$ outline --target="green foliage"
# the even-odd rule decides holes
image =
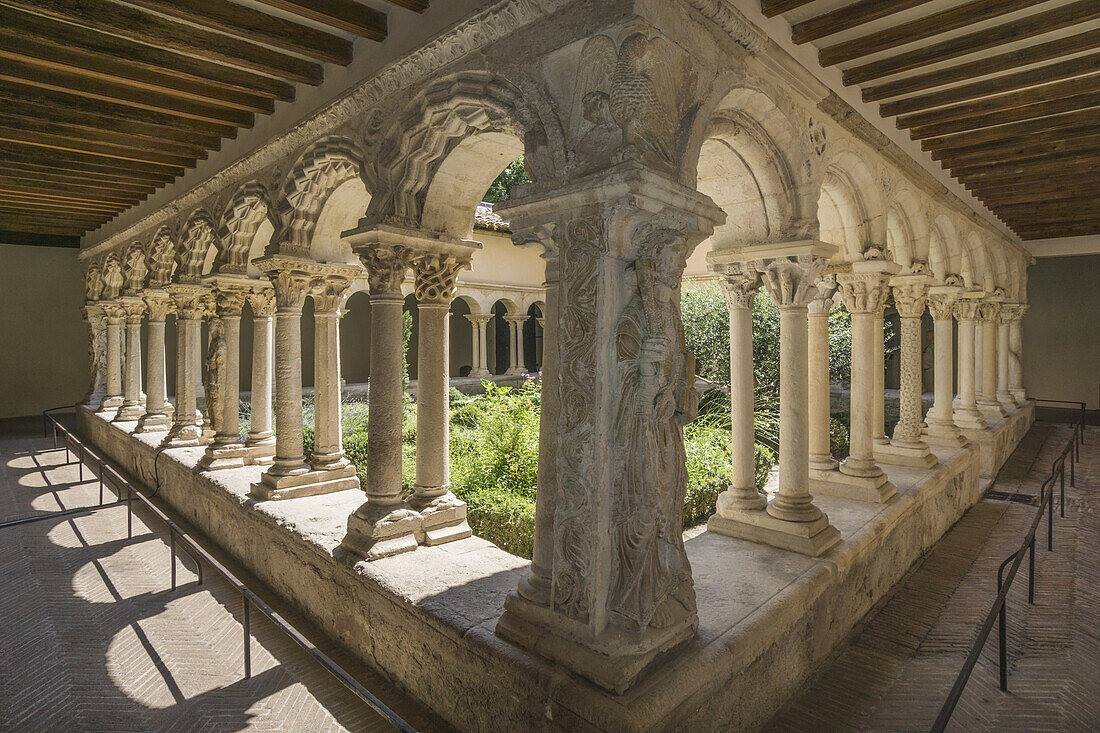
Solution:
[[[842,308],[834,306],[831,311],[829,317],[830,381],[834,383],[851,384],[851,349],[852,341],[851,318],[850,313]]]
[[[696,356],[696,373],[706,379],[719,384],[728,385],[730,378],[730,355],[729,314],[725,299],[717,282],[712,281],[704,283],[684,283],[681,300],[682,316],[687,351]]]
[[[833,458],[838,460],[842,460],[848,456],[850,452],[849,433],[849,413],[846,412],[835,415],[830,418],[830,452]]]
[[[487,202],[496,203],[509,200],[512,191],[516,186],[532,182],[526,174],[524,157],[521,156],[506,167],[490,186],[482,199]]]
[[[402,345],[402,363],[403,367],[402,376],[402,382],[403,388],[407,387],[409,382],[409,370],[408,351],[412,335],[413,324],[412,319],[412,313],[407,310],[403,310],[402,315],[402,326],[403,330]]]

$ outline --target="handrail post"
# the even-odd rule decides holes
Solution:
[[[1047,499],[1048,511],[1048,551],[1053,551],[1053,482],[1051,482]]]
[[[1060,515],[1063,519],[1065,516],[1065,462],[1064,459],[1061,465],[1060,474]],[[1071,472],[1072,470],[1072,460],[1071,462]]]
[[[252,675],[251,670],[251,654],[250,631],[250,603],[246,594],[242,590],[243,612],[244,659],[244,675],[245,679],[250,679]]]
[[[169,528],[171,556],[171,590],[176,590],[176,550],[175,533]]]
[[[1006,617],[1007,595],[999,610],[998,632],[999,642],[999,672],[1000,688],[1003,692],[1007,692],[1007,656]],[[997,579],[998,596],[1002,590],[1003,578],[1002,574],[1005,564],[1004,563],[998,568]]]
[[[132,539],[133,535],[132,526],[133,510],[132,506],[133,502],[133,488],[127,485],[127,535],[128,539]]]
[[[1034,605],[1035,573],[1035,538],[1033,533],[1031,538],[1029,550],[1029,576],[1028,601],[1030,605]]]

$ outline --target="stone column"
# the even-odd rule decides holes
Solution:
[[[997,342],[999,317],[1001,305],[1001,298],[994,296],[988,296],[979,308],[980,326],[982,330],[981,379],[981,391],[977,402],[979,410],[985,418],[1002,418],[1007,416],[1006,410],[998,399],[998,347]]]
[[[693,364],[685,352],[679,308],[680,288],[687,255],[725,216],[707,198],[635,160],[585,177],[581,186],[516,195],[501,210],[511,224],[515,242],[540,242],[547,250],[549,287],[558,291],[556,308],[548,293],[548,334],[561,340],[546,347],[534,574],[507,598],[496,632],[514,643],[551,658],[609,690],[621,693],[661,654],[692,638],[698,622],[689,564],[683,547],[681,507],[687,481],[681,428],[694,414]]]
[[[301,331],[301,314],[306,297],[311,293],[322,293],[328,278],[354,279],[361,271],[357,266],[327,264],[285,255],[270,255],[258,259],[255,263],[272,281],[276,301],[275,326],[275,368],[276,372],[275,417],[276,446],[272,464],[263,474],[260,481],[252,484],[250,494],[256,499],[273,500],[310,496],[359,487],[353,467],[346,467],[342,470],[312,470],[304,454],[302,402]],[[339,386],[337,377],[336,388],[337,410],[339,401]],[[323,365],[317,364],[318,370],[323,370]],[[323,397],[322,411],[326,404]]]
[[[507,315],[503,317],[509,328],[510,349],[509,354],[510,359],[509,366],[505,374],[510,375],[520,375],[524,373],[522,337],[523,331],[522,326],[527,319],[527,315]]]
[[[976,402],[980,403],[983,391],[983,387],[984,337],[984,330],[981,323],[980,309],[974,325],[974,367],[973,371],[974,381],[974,391]]]
[[[334,274],[315,280],[312,291],[315,319],[315,438],[311,464],[314,470],[325,472],[329,491],[337,490],[330,482],[342,480],[345,488],[361,488],[355,469],[344,455],[342,443],[342,402],[340,352],[340,322],[343,307],[352,278]]]
[[[894,263],[878,260],[866,260],[853,263],[852,272],[837,274],[837,280],[844,305],[851,315],[852,331],[849,456],[840,464],[839,471],[828,479],[815,482],[813,489],[817,493],[875,502],[886,502],[896,494],[896,489],[875,461],[874,442],[881,386],[879,382],[882,372],[879,360],[882,344],[881,314],[887,297],[889,279],[900,268]]]
[[[966,430],[985,430],[990,428],[979,411],[976,404],[974,367],[975,363],[975,334],[979,300],[983,294],[980,290],[962,293],[955,305],[954,314],[958,324],[958,352],[959,374],[958,379],[959,401],[954,413],[954,422],[960,428]]]
[[[250,464],[266,465],[271,463],[275,450],[275,439],[272,427],[273,355],[273,317],[275,310],[275,301],[272,289],[255,289],[247,296],[253,315],[253,331],[251,393],[251,411],[250,430],[245,439],[245,446]]]
[[[403,247],[370,243],[355,249],[369,274],[371,313],[370,356],[366,501],[348,518],[348,531],[340,547],[353,561],[362,558],[373,560],[417,549],[422,523],[420,515],[409,508],[402,491],[403,345],[403,301],[401,286],[410,265],[410,253]]]
[[[1013,304],[1005,308],[1009,318],[1009,390],[1017,404],[1024,405],[1028,400],[1023,381],[1022,356],[1022,339],[1021,322],[1029,307],[1025,304]]]
[[[207,410],[216,433],[199,464],[200,469],[213,470],[241,467],[247,463],[247,453],[240,434],[240,383],[240,321],[247,293],[247,285],[235,283],[239,278],[232,276],[215,276],[209,280],[215,289],[215,316],[211,321],[205,376]]]
[[[921,322],[927,302],[928,288],[931,279],[926,273],[927,267],[922,263],[914,263],[909,274],[895,275],[891,280],[892,292],[901,323],[900,380],[899,419],[889,444],[875,447],[875,459],[886,463],[924,468],[936,466],[939,461],[921,437],[922,415],[922,372],[921,368],[922,338]]]
[[[962,290],[959,286],[932,286],[929,291],[929,306],[934,322],[934,403],[926,415],[925,442],[934,445],[961,447],[968,443],[954,422],[953,411],[954,378],[953,311],[958,295]]]
[[[449,339],[448,317],[450,305],[456,291],[456,280],[459,270],[469,266],[469,259],[440,254],[427,254],[417,257],[412,263],[415,276],[415,290],[418,303],[418,354],[416,475],[409,506],[421,513],[426,544],[435,545],[470,536],[472,532],[466,520],[466,505],[455,497],[449,487]]]
[[[114,301],[101,303],[101,308],[105,318],[106,338],[106,379],[105,396],[100,407],[105,410],[120,408],[123,403],[122,356],[122,331],[125,312],[121,305]]]
[[[872,421],[873,445],[877,446],[889,443],[889,438],[885,435],[884,414],[884,400],[885,386],[884,382],[885,364],[884,311],[885,305],[885,300],[883,306],[874,314],[873,349],[875,362],[873,376],[874,381],[873,394],[873,417]]]
[[[830,438],[830,364],[829,319],[837,287],[835,274],[819,277],[815,285],[819,291],[808,307],[808,345],[809,431],[809,464],[812,490],[813,479],[831,478],[831,473],[821,477],[817,472],[831,472],[837,470],[839,464],[831,457]]]
[[[145,300],[148,311],[147,367],[146,386],[147,395],[145,413],[139,420],[135,433],[165,432],[171,427],[172,421],[169,415],[166,388],[165,321],[168,314],[173,308],[173,303],[166,290],[157,288],[146,291]]]
[[[83,309],[84,319],[88,326],[89,386],[87,393],[81,403],[94,411],[101,409],[103,401],[106,395],[107,373],[106,352],[106,319],[102,306],[90,301]]]
[[[808,399],[807,304],[819,294],[815,283],[835,249],[830,245],[809,241],[746,247],[739,254],[749,267],[760,273],[764,285],[780,309],[780,416],[779,487],[776,495],[764,512],[741,509],[719,502],[717,513],[708,521],[708,530],[731,536],[758,541],[811,556],[821,555],[840,541],[840,534],[814,504],[810,493]]]
[[[164,445],[172,447],[196,446],[203,442],[202,417],[197,408],[197,379],[195,354],[199,352],[201,322],[206,310],[205,293],[201,286],[193,284],[174,284],[167,288],[175,305],[177,338],[176,363],[176,403],[172,426],[165,438]]]
[[[472,323],[473,347],[473,363],[470,376],[485,379],[491,376],[488,365],[487,327],[494,315],[490,314],[470,314],[465,317]]]
[[[718,511],[721,516],[724,508],[743,510],[757,510],[765,508],[768,498],[758,491],[755,484],[754,387],[752,325],[752,309],[756,291],[761,284],[760,273],[746,264],[734,264],[724,268],[723,288],[728,304],[730,328],[730,362],[731,384],[730,388],[732,449],[732,483],[718,498]]]
[[[1010,322],[1012,318],[1011,309],[1003,305],[997,317],[997,385],[996,398],[1005,410],[1014,410],[1019,407],[1010,390],[1009,378],[1010,364],[1010,347],[1009,340]]]

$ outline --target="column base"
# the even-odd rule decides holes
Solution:
[[[957,427],[961,430],[989,430],[990,426],[976,408],[969,409],[961,409],[954,414],[954,421]]]
[[[1011,412],[1019,409],[1020,405],[1009,392],[1003,392],[997,394],[997,400],[1005,410]]]
[[[233,468],[238,468],[247,465],[247,452],[245,446],[239,443],[225,444],[212,443],[208,448],[196,467],[196,471],[212,471]]]
[[[659,656],[694,638],[698,627],[698,619],[693,603],[690,611],[672,597],[665,601],[672,617],[663,628],[649,627],[640,630],[612,622],[599,634],[593,635],[589,626],[529,600],[514,592],[506,596],[504,613],[496,624],[496,634],[515,645],[528,649],[569,669],[616,694],[624,693]]]
[[[938,460],[927,444],[912,444],[908,445],[891,442],[885,445],[874,445],[875,460],[880,463],[928,469],[938,464]]]
[[[513,367],[504,372],[504,376],[522,376],[525,372],[524,367]]]
[[[275,439],[273,433],[267,433],[265,436],[253,439],[252,434],[246,437],[245,446],[247,456],[250,465],[272,465],[275,452]]]
[[[421,502],[416,495],[409,498],[409,506],[419,513],[423,521],[423,539],[418,538],[422,544],[429,546],[438,545],[472,536],[472,531],[466,519],[467,505],[448,490],[445,494]]]
[[[1026,404],[1028,400],[1025,389],[1011,389],[1009,392],[1018,405],[1022,406]]]
[[[922,432],[922,440],[930,445],[941,446],[956,448],[966,447],[969,443],[958,427],[953,424],[949,425],[933,424],[927,426]]]
[[[821,495],[875,503],[886,503],[896,496],[897,490],[884,473],[876,477],[853,476],[837,471],[829,471],[811,468],[809,474],[810,479],[809,488],[812,495]]]
[[[1007,417],[1008,413],[1000,403],[995,401],[978,401],[977,408],[982,417],[998,419]]]
[[[765,544],[812,557],[819,557],[841,541],[840,532],[829,523],[827,515],[823,514],[813,522],[794,522],[778,519],[763,511],[744,511],[729,509],[721,515],[716,513],[709,519],[707,529],[718,534]]]
[[[123,404],[124,400],[122,396],[108,396],[103,399],[100,406],[100,410],[114,410],[120,408]]]
[[[825,458],[815,458],[812,454],[809,461],[809,468],[812,470],[826,471],[825,472],[838,470],[840,463],[831,457]]]
[[[360,482],[355,472],[354,466],[349,466],[343,469],[327,471],[317,471],[311,470],[290,476],[275,476],[268,472],[263,473],[261,481],[251,484],[249,495],[258,500],[279,500],[312,496],[360,488]]]
[[[724,509],[743,511],[752,511],[763,510],[767,505],[767,496],[759,492],[753,487],[751,494],[747,491],[736,489],[731,485],[727,490],[720,493],[717,499],[716,508],[718,514],[725,514]]]
[[[173,425],[169,432],[162,441],[161,446],[166,448],[189,447],[199,446],[204,444],[200,427],[196,425]]]
[[[377,507],[368,501],[348,518],[347,533],[337,551],[341,558],[353,563],[362,560],[371,561],[415,550],[418,546],[417,533],[422,527],[422,517],[404,502],[394,505]]]
[[[479,369],[481,370],[472,371],[469,376],[474,378],[487,379],[491,378],[491,374],[488,369]]]
[[[170,416],[165,413],[147,413],[139,419],[134,433],[143,433],[166,432],[172,427],[172,420]]]

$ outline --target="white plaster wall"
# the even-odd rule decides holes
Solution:
[[[1028,300],[1030,308],[1023,321],[1023,362],[1025,387],[1030,397],[1049,399],[1085,401],[1089,409],[1100,409],[1100,282],[1100,255],[1042,258],[1028,270]]]
[[[483,243],[483,248],[473,255],[470,269],[462,272],[459,277],[459,282],[528,287],[541,287],[545,281],[545,268],[539,247],[534,246],[516,247],[508,234],[475,229],[472,238]]]
[[[82,273],[77,259],[78,249],[0,244],[0,419],[33,415],[51,407],[75,403],[83,397],[88,385],[87,329],[81,319],[80,309],[83,304]]]

